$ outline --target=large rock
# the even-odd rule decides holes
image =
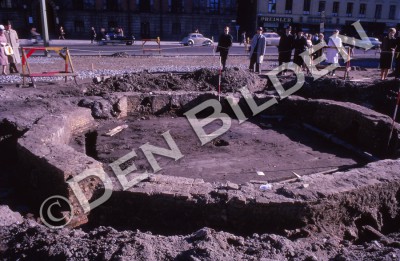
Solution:
[[[8,206],[3,205],[1,206],[0,207],[0,227],[3,226],[9,226],[15,224],[21,224],[23,221],[23,219],[21,215],[17,212],[13,212]]]

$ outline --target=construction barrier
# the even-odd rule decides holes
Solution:
[[[146,51],[158,51],[160,55],[161,54],[161,50],[160,39],[158,36],[156,39],[142,39],[142,50],[144,55]],[[148,42],[156,42],[158,46],[158,48],[144,48],[144,45]]]
[[[65,77],[65,82],[67,82],[68,75],[74,77],[75,84],[77,83],[76,78],[77,74],[74,71],[74,69],[69,51],[67,47],[21,47],[22,59],[22,71],[21,75],[23,79],[22,86],[25,86],[26,80],[25,78],[28,77],[31,79],[32,86],[36,88],[34,77]],[[36,51],[43,51],[47,52],[51,51],[55,51],[59,56],[63,58],[65,62],[65,66],[64,71],[54,71],[38,73],[33,73],[28,62],[28,58]]]

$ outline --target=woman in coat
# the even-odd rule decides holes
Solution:
[[[10,73],[19,73],[18,68],[17,70],[16,64],[22,63],[21,62],[21,60],[19,52],[19,40],[17,32],[10,27],[12,27],[10,22],[8,20],[7,23],[5,27],[5,32],[4,32],[7,39],[8,44],[13,48],[13,54],[8,56],[8,61],[10,65]]]
[[[8,62],[8,58],[6,54],[5,53],[5,46],[7,45],[7,41],[6,37],[4,33],[5,27],[2,25],[0,25],[0,63],[2,70],[1,69],[1,74],[6,75],[6,69]]]
[[[264,28],[260,27],[258,28],[257,29],[257,34],[252,38],[251,43],[249,57],[250,57],[250,61],[249,70],[255,72],[261,73],[260,66],[263,62],[264,54],[265,56],[266,43],[266,39],[262,33]],[[254,70],[254,65],[255,63],[256,67],[255,71]]]
[[[330,38],[329,38],[327,51],[326,54],[327,59],[327,63],[337,65],[339,64],[339,59],[338,48],[343,48],[342,40],[341,39],[338,35],[339,35],[339,30],[335,30]],[[335,76],[335,69],[328,73],[332,76]]]
[[[390,28],[387,36],[384,37],[382,41],[381,56],[380,55],[381,80],[385,80],[387,77],[389,70],[392,66],[392,64],[394,57],[394,52],[396,48],[397,42],[395,35],[396,35],[396,29],[394,28]]]

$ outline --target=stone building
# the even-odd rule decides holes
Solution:
[[[256,18],[249,18],[260,26],[272,31],[280,31],[289,24],[296,29],[301,28],[305,31],[312,32],[317,32],[324,31],[329,34],[333,29],[338,28],[349,34],[353,34],[351,24],[359,19],[363,27],[369,35],[381,35],[389,27],[400,27],[400,0],[354,0],[350,1],[342,0],[338,1],[330,0],[323,1],[319,0],[257,0]]]
[[[159,36],[163,40],[180,40],[189,33],[197,29],[206,36],[215,38],[222,32],[224,25],[236,26],[237,5],[236,0],[73,0],[69,1],[61,0],[46,0],[46,6],[50,39],[57,38],[58,26],[63,26],[66,33],[66,38],[80,39],[89,38],[89,31],[92,25],[97,31],[101,28],[108,30],[121,26],[126,34],[132,34],[137,38],[154,38]],[[0,20],[11,20],[15,29],[24,37],[28,37],[30,28],[35,27],[41,32],[40,0],[0,0]]]

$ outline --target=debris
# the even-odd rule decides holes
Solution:
[[[273,189],[272,188],[272,184],[264,184],[260,186],[260,190],[264,191],[269,190]]]
[[[258,171],[256,172],[258,176],[265,176],[265,173],[261,171]]]
[[[122,131],[124,129],[129,127],[127,126],[129,125],[125,124],[114,128],[109,131],[110,132],[105,133],[106,136],[113,136],[118,133]]]
[[[302,187],[304,188],[308,188],[309,186],[309,184],[303,184]]]

